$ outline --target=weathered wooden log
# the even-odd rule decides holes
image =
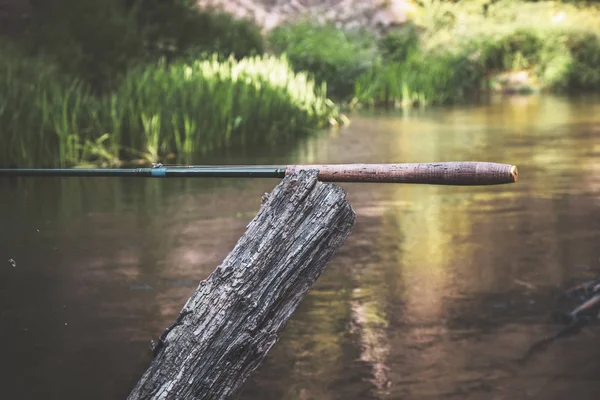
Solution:
[[[341,187],[317,181],[318,170],[298,172],[285,177],[269,195],[265,195],[260,210],[232,251],[208,278],[200,284],[185,306],[177,319],[165,332],[155,349],[155,358],[129,396],[128,400],[151,399],[223,399],[231,397],[258,366],[277,341],[280,333],[304,296],[351,232],[356,217]]]

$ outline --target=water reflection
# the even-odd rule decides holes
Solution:
[[[569,390],[582,398],[595,398],[596,384],[592,381],[555,380],[557,375],[565,377],[564,364],[575,368],[580,376],[598,373],[597,369],[584,364],[598,354],[584,356],[576,350],[590,345],[589,337],[566,344],[545,356],[554,362],[537,364],[524,371],[517,371],[514,362],[525,350],[532,339],[552,328],[545,325],[545,314],[552,309],[552,287],[582,274],[574,265],[595,263],[599,223],[580,218],[598,213],[588,181],[595,164],[589,153],[598,126],[590,123],[590,117],[598,108],[597,104],[578,104],[577,109],[561,99],[519,98],[514,101],[482,107],[432,112],[425,121],[390,118],[378,121],[375,133],[369,121],[352,127],[370,138],[366,149],[356,146],[356,155],[370,162],[369,146],[380,147],[378,157],[387,161],[482,159],[517,163],[527,178],[526,184],[495,188],[380,187],[368,196],[353,187],[347,188],[361,222],[345,249],[370,248],[369,257],[339,257],[334,266],[354,277],[350,331],[357,334],[362,361],[370,365],[370,379],[378,398],[484,398],[562,398]],[[272,370],[266,366],[257,380]],[[259,393],[247,389],[248,399]],[[320,398],[320,394],[313,393],[303,398]],[[345,263],[353,263],[352,268],[337,267]],[[292,332],[293,341],[303,340]]]
[[[275,347],[246,385],[238,398],[249,399],[545,398],[597,398],[597,339],[591,334],[557,344],[526,367],[517,367],[515,362],[538,337],[554,331],[546,316],[552,310],[554,287],[575,279],[587,279],[593,271],[579,266],[599,267],[600,193],[597,138],[600,133],[600,99],[539,97],[494,98],[489,104],[422,111],[417,115],[382,115],[375,119],[355,117],[350,128],[301,142],[294,149],[237,159],[224,155],[217,160],[192,160],[196,163],[249,163],[400,162],[467,160],[472,159],[514,163],[520,167],[520,182],[514,185],[476,188],[343,184],[358,216],[354,233],[302,303]],[[206,277],[226,256],[259,208],[261,195],[276,185],[276,180],[222,180],[33,179],[0,181],[1,217],[0,260],[7,260],[0,272],[0,341],[11,344],[4,353],[10,368],[3,386],[8,398],[85,399],[124,398],[150,361],[149,345],[175,317],[200,280]]]

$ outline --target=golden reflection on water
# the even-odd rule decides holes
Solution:
[[[503,103],[499,109],[442,113],[438,120],[385,120],[377,125],[389,142],[381,156],[387,160],[413,162],[475,159],[485,161],[515,163],[521,167],[521,180],[514,186],[466,189],[458,188],[415,186],[396,186],[385,189],[377,208],[354,203],[358,216],[380,216],[378,234],[372,242],[396,242],[395,246],[385,246],[389,259],[385,265],[363,265],[379,276],[381,268],[390,268],[384,275],[387,281],[376,281],[377,287],[360,287],[354,290],[356,299],[351,302],[354,324],[360,332],[362,351],[361,359],[372,364],[375,385],[381,398],[395,392],[389,388],[399,383],[391,365],[414,344],[421,349],[410,358],[410,370],[427,371],[436,365],[449,367],[444,381],[448,381],[469,363],[464,354],[455,354],[453,362],[448,356],[456,344],[444,342],[449,330],[444,323],[448,309],[448,299],[457,298],[469,293],[498,287],[499,281],[506,287],[524,284],[528,287],[536,287],[516,278],[505,279],[516,274],[530,253],[543,264],[543,272],[525,276],[541,283],[560,283],[565,277],[560,253],[561,237],[559,215],[549,201],[564,193],[581,193],[581,172],[598,170],[596,161],[585,155],[594,148],[593,137],[586,141],[571,135],[582,128],[566,131],[561,127],[590,121],[589,114],[580,112],[573,115],[573,109],[552,98],[542,103],[537,97],[526,97]],[[546,134],[535,130],[558,124],[555,140],[543,140],[540,146],[510,146],[512,131],[517,139]],[[391,315],[385,312],[390,302],[402,303],[402,319],[410,324],[401,331],[402,341],[389,331]],[[495,263],[506,271],[498,274],[489,265]],[[478,277],[476,287],[472,286],[473,278],[460,282],[463,276]],[[530,234],[523,236],[517,231],[529,228]],[[421,394],[434,394],[435,390],[422,389]],[[426,380],[427,372],[414,374]],[[362,271],[360,280],[369,275],[369,271]],[[386,287],[401,288],[382,293]],[[479,123],[485,126],[475,136]],[[522,337],[513,338],[513,343],[522,342]],[[542,124],[535,121],[545,115]],[[507,260],[504,264],[497,263],[500,258]],[[519,246],[526,248],[510,253]],[[502,142],[508,143],[508,149],[503,148]],[[398,281],[390,284],[390,276]],[[532,196],[533,203],[523,196]],[[506,340],[499,336],[495,342]]]

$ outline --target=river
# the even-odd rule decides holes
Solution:
[[[499,98],[475,105],[435,108],[405,113],[352,116],[351,126],[314,137],[291,149],[250,151],[245,158],[224,157],[223,163],[273,163],[418,162],[464,160],[492,161],[519,165],[518,183],[487,187],[449,187],[420,185],[342,184],[357,215],[355,230],[296,311],[276,345],[239,394],[239,399],[545,399],[597,399],[600,392],[600,348],[595,327],[573,338],[556,343],[524,365],[515,362],[535,340],[560,328],[549,320],[560,287],[593,277],[600,269],[600,97],[527,96]],[[278,183],[272,179],[134,180],[122,178],[30,178],[0,180],[0,340],[3,346],[1,385],[5,399],[124,399],[151,360],[149,341],[157,338],[175,317],[195,288],[227,255],[259,208],[262,194]]]

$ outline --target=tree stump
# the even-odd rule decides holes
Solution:
[[[284,178],[269,195],[264,196],[260,210],[232,251],[208,278],[201,282],[174,323],[164,332],[155,348],[155,357],[127,400],[152,399],[228,399],[240,388],[252,371],[256,369],[277,341],[281,332],[303,298],[350,233],[354,224],[355,214],[340,186],[318,182],[316,169],[292,174]]]

